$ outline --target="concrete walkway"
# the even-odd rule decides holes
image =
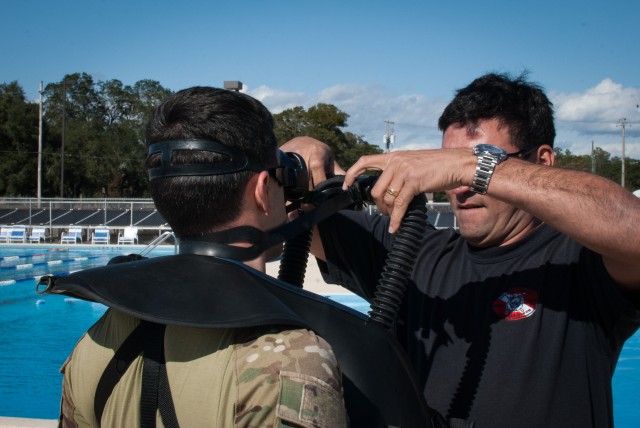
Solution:
[[[315,259],[310,255],[306,268],[303,289],[319,294],[352,294],[350,291],[340,286],[333,284],[327,284],[323,279]],[[269,262],[266,267],[266,273],[271,276],[277,278],[280,262]]]
[[[52,428],[57,427],[57,420],[39,419],[20,418],[8,417],[0,417],[0,428]]]

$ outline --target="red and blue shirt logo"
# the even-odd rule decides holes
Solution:
[[[512,288],[502,294],[494,301],[492,306],[495,313],[501,317],[508,321],[514,321],[523,319],[529,317],[535,313],[536,308],[538,301],[538,293],[533,290],[525,288]]]

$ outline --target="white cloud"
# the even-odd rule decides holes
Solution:
[[[347,130],[361,136],[371,144],[383,145],[383,137],[386,131],[386,121],[393,121],[396,144],[392,149],[417,149],[436,148],[440,146],[441,134],[437,127],[437,121],[443,109],[449,101],[423,94],[406,93],[400,94],[378,85],[342,84],[329,87],[315,94],[284,91],[262,86],[247,92],[261,101],[275,114],[285,109],[300,106],[307,108],[320,102],[333,104],[349,115]],[[570,149],[575,154],[586,154],[591,150],[591,142],[616,156],[621,153],[621,129],[617,121],[622,117],[627,117],[626,140],[626,156],[640,159],[640,108],[635,106],[640,103],[640,91],[635,88],[626,88],[610,79],[605,80],[581,93],[566,93],[558,92],[548,94],[554,104],[556,114],[557,146]]]
[[[446,103],[442,100],[433,99],[417,94],[397,94],[377,85],[342,84],[323,89],[317,94],[310,95],[276,90],[262,86],[248,93],[260,100],[274,113],[278,113],[287,108],[298,106],[309,107],[318,103],[331,103],[349,115],[347,130],[362,137],[370,143],[382,146],[384,135],[386,131],[386,121],[394,122],[394,131],[396,143],[394,149],[409,149],[434,148],[439,146],[441,135],[437,128],[437,120]]]
[[[620,84],[615,83],[610,79],[604,79],[599,84],[583,93],[559,94],[553,97],[556,104],[556,117],[560,120],[576,122],[587,122],[605,124],[614,123],[622,117],[632,116],[637,110],[636,104],[640,98],[640,91],[634,88],[625,88]]]
[[[638,105],[640,101],[640,91],[636,88],[626,88],[610,79],[604,79],[595,86],[582,93],[555,93],[550,96],[554,104],[556,113],[556,127],[558,132],[557,145],[564,148],[569,148],[576,153],[588,153],[591,149],[591,140],[597,146],[617,156],[621,155],[622,143],[622,130],[620,124],[620,118],[626,118],[625,139],[625,149],[627,157],[640,158],[640,109]]]
[[[286,109],[301,106],[307,108],[315,103],[312,102],[313,97],[300,92],[291,92],[276,90],[263,85],[253,90],[249,90],[247,91],[250,95],[259,100],[268,107],[271,112],[275,114],[281,112]]]

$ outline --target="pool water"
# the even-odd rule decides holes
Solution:
[[[40,276],[47,274],[63,275],[78,270],[105,265],[112,257],[131,253],[133,249],[112,249],[107,247],[85,248],[40,247],[33,249],[8,247],[0,249],[0,416],[56,419],[58,414],[62,376],[59,372],[60,367],[79,338],[106,310],[106,306],[58,295],[39,296],[35,291],[35,285]],[[158,250],[155,255],[172,254],[172,250]]]
[[[79,338],[106,310],[106,306],[58,295],[36,295],[34,277],[50,273],[63,273],[103,265],[111,258],[132,251],[112,250],[105,247],[100,249],[59,251],[55,248],[35,251],[1,249],[0,254],[0,416],[54,419],[58,417],[62,376],[58,371]],[[635,399],[640,381],[640,331],[627,341],[621,353],[613,380],[614,416],[617,428],[638,426],[640,411]],[[365,313],[370,309],[367,303],[358,296],[348,295],[329,295],[332,299]],[[172,254],[172,250],[160,251],[151,256]]]
[[[623,348],[612,380],[614,408],[614,420],[617,427],[636,427],[640,426],[640,409],[637,398],[640,385],[640,329],[632,337],[628,339]]]
[[[0,326],[0,415],[22,417],[55,419],[58,414],[62,376],[59,372],[60,367],[78,339],[106,310],[104,306],[62,296],[28,298],[14,299],[8,311],[5,299],[0,300],[2,311]],[[33,289],[34,282],[20,282],[18,286]]]

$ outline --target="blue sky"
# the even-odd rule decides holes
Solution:
[[[246,92],[263,101],[274,113],[298,105],[308,107],[319,102],[331,102],[350,115],[348,130],[381,145],[387,120],[395,122],[396,149],[439,147],[441,136],[436,126],[437,118],[456,90],[484,73],[495,71],[516,74],[528,69],[530,79],[545,87],[556,108],[557,146],[588,154],[592,142],[615,155],[620,155],[622,138],[618,118],[627,117],[626,156],[640,159],[640,24],[640,2],[635,0],[613,1],[452,1],[388,1],[374,0],[272,1],[126,0],[3,0],[0,10],[4,18],[0,30],[0,82],[19,81],[30,99],[37,100],[39,83],[60,82],[66,73],[87,72],[97,80],[118,79],[128,85],[142,79],[154,79],[173,91],[196,85],[221,86],[224,80],[241,80]]]

